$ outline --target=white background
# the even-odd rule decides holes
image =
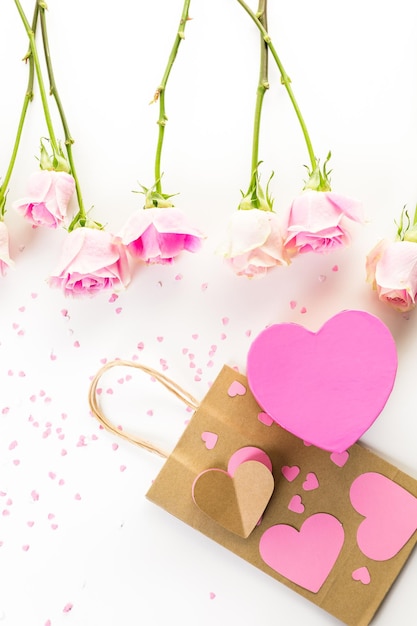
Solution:
[[[365,255],[381,237],[395,237],[395,220],[405,204],[412,213],[417,199],[417,5],[407,0],[338,2],[297,0],[269,4],[269,31],[284,63],[311,134],[316,155],[322,159],[332,150],[333,190],[363,200],[367,218],[348,249],[326,256],[301,256],[288,268],[278,268],[258,282],[236,277],[214,252],[220,235],[249,181],[252,122],[258,72],[259,32],[234,0],[193,1],[182,45],[168,85],[166,104],[169,119],[162,162],[164,191],[179,194],[175,203],[208,235],[200,254],[184,253],[172,267],[137,267],[130,287],[115,300],[106,292],[93,299],[69,300],[45,283],[57,260],[66,231],[33,230],[10,208],[12,200],[25,195],[26,179],[35,168],[40,136],[46,135],[37,91],[29,112],[9,194],[7,220],[16,265],[0,283],[0,623],[9,626],[133,626],[139,624],[269,624],[333,626],[339,621],[148,502],[144,495],[164,461],[101,430],[89,413],[87,395],[90,379],[107,358],[134,359],[161,370],[201,400],[224,363],[244,371],[250,340],[268,324],[291,321],[315,331],[332,315],[344,309],[362,309],[379,316],[389,326],[398,346],[399,366],[395,388],[382,414],[363,438],[364,443],[417,479],[417,429],[415,389],[417,330],[415,314],[401,315],[380,303],[365,281]],[[116,232],[142,200],[133,190],[153,184],[153,162],[157,133],[157,105],[148,105],[161,78],[181,12],[180,1],[49,1],[48,23],[57,82],[75,142],[74,155],[86,205],[94,207],[92,215]],[[260,148],[262,181],[275,171],[271,186],[277,212],[285,211],[302,186],[308,159],[301,133],[274,63],[270,63],[270,91],[266,94]],[[190,414],[177,401],[133,372],[112,370],[102,384],[106,413],[170,450],[181,433]],[[12,0],[1,5],[0,174],[6,170],[26,84],[26,68],[21,61],[28,43]],[[413,554],[373,622],[379,626],[417,624],[415,597],[417,559]],[[33,2],[22,3],[31,17]]]

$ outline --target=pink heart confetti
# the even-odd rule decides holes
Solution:
[[[281,468],[281,472],[286,479],[290,482],[292,482],[298,476],[300,472],[300,468],[297,466],[284,466]]]
[[[347,451],[343,451],[345,452],[337,453],[333,452],[330,456],[331,461],[336,465],[339,467],[344,467],[344,466],[347,462],[349,458],[349,452]]]
[[[296,494],[291,499],[289,504],[288,505],[288,509],[292,511],[293,512],[301,514],[304,512],[305,508],[304,504],[302,503],[302,499],[300,495]]]
[[[207,431],[206,431],[202,433],[201,438],[203,442],[204,442],[207,449],[209,450],[213,449],[216,445],[218,440],[218,435],[214,433]]]
[[[371,579],[369,571],[367,567],[365,566],[364,566],[357,569],[352,572],[352,576],[353,580],[360,581],[362,584],[367,585],[370,583]]]
[[[227,392],[230,397],[242,396],[246,394],[246,388],[241,382],[237,381],[233,381],[229,387],[228,392]]]
[[[260,412],[259,414],[258,412],[258,420],[263,424],[268,427],[272,425],[273,424],[273,420],[268,414],[264,412]]]
[[[310,472],[309,474],[308,472],[306,479],[303,484],[303,489],[307,491],[311,491],[317,489],[319,486],[319,482],[315,473],[314,472]]]

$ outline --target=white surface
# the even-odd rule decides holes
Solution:
[[[184,254],[173,267],[140,267],[127,291],[110,303],[110,292],[94,299],[68,300],[45,285],[66,234],[62,231],[32,231],[10,208],[6,218],[12,232],[15,269],[1,280],[0,345],[0,522],[0,624],[7,626],[101,626],[181,623],[185,625],[279,623],[288,626],[333,626],[337,620],[148,502],[143,496],[164,461],[101,431],[87,409],[88,382],[106,358],[133,358],[159,370],[166,361],[167,374],[201,400],[224,363],[244,370],[250,340],[269,323],[293,321],[315,330],[342,308],[363,309],[379,316],[389,327],[398,345],[399,367],[395,388],[382,414],[362,441],[417,479],[415,373],[417,330],[415,314],[405,317],[380,304],[363,279],[365,255],[381,236],[394,236],[394,222],[405,203],[412,211],[417,200],[417,45],[415,37],[417,6],[407,0],[336,3],[326,0],[318,4],[300,0],[270,4],[269,30],[286,68],[311,133],[316,154],[322,158],[332,149],[333,190],[364,200],[368,223],[357,229],[351,248],[331,255],[297,258],[289,269],[278,268],[261,282],[236,278],[213,252],[221,231],[248,183],[253,111],[257,77],[258,33],[236,1],[192,2],[186,36],[173,70],[166,99],[168,122],[163,162],[165,192],[180,192],[176,202],[208,236],[201,253],[193,256]],[[56,77],[74,138],[74,153],[87,207],[94,205],[94,217],[116,231],[141,200],[132,190],[152,183],[158,108],[148,105],[161,78],[181,11],[181,2],[50,1],[48,19]],[[260,154],[263,180],[276,171],[271,187],[277,211],[284,210],[301,188],[307,156],[300,131],[274,64],[270,61],[270,91],[266,94]],[[119,423],[134,424],[137,431],[172,450],[190,414],[173,398],[144,384],[145,378],[133,372],[113,370],[102,384],[106,410]],[[2,2],[0,50],[2,82],[0,126],[0,172],[5,172],[26,83],[26,69],[20,61],[28,45],[13,2]],[[417,622],[415,595],[417,555],[413,554],[373,622],[377,626],[411,626]],[[45,134],[38,95],[31,106],[8,201],[23,196],[26,178],[36,166],[39,138]],[[23,3],[30,15],[33,2]]]

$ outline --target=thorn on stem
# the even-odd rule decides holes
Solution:
[[[149,104],[153,104],[157,102],[159,98],[161,91],[161,90],[159,87],[155,92],[153,98],[149,103]]]

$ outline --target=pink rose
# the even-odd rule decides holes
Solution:
[[[6,224],[1,219],[0,224],[0,273],[3,277],[6,273],[6,269],[14,264],[13,260],[10,258],[9,251],[9,239],[8,230]]]
[[[327,252],[346,245],[350,242],[350,234],[348,228],[348,221],[363,222],[361,202],[332,192],[326,192],[310,190],[305,190],[292,202],[286,227],[285,248],[291,256],[300,253],[311,252]]]
[[[136,210],[130,217],[124,226],[120,235],[123,242],[127,247],[132,256],[147,263],[171,264],[174,258],[183,250],[194,252],[198,251],[201,246],[203,234],[189,224],[184,214],[178,209],[174,207],[168,208],[153,208]]]
[[[366,263],[367,280],[376,291],[380,300],[387,303],[400,312],[407,312],[415,307],[417,291],[417,243],[408,241],[401,241],[391,242],[383,239],[371,251],[367,256]]]
[[[28,182],[27,192],[27,196],[14,202],[13,207],[27,219],[32,224],[38,226],[45,226],[51,228],[55,228],[63,222],[67,214],[68,205],[75,189],[75,182],[73,177],[68,173],[61,171],[40,170],[31,175]]]
[[[278,265],[288,265],[288,258],[283,246],[283,240],[281,234],[278,217],[274,212],[257,209],[238,210],[233,214],[226,231],[224,240],[217,249],[217,253],[222,254],[237,275],[251,278],[264,276],[269,270]]]
[[[79,227],[69,233],[63,247],[60,260],[55,271],[48,280],[50,286],[63,288],[65,295],[93,295],[105,289],[116,289],[126,287],[130,281],[130,274],[127,256],[125,248],[119,239],[106,231],[84,227]]]

